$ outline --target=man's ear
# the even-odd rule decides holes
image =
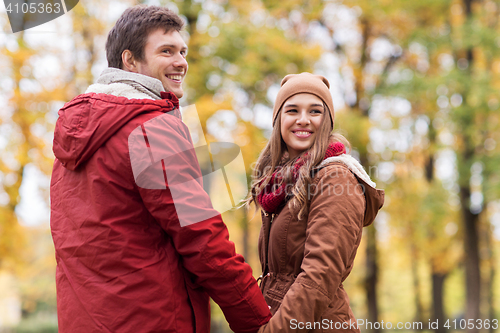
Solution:
[[[134,57],[131,51],[129,50],[123,50],[121,57],[122,55],[123,70],[137,73],[138,71],[137,66],[137,62]]]

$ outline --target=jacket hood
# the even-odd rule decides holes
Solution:
[[[372,224],[378,212],[382,207],[384,203],[385,192],[382,190],[376,189],[376,184],[371,179],[359,162],[355,158],[348,154],[343,154],[338,156],[334,156],[326,159],[318,166],[323,167],[331,163],[341,163],[348,167],[350,171],[354,174],[363,187],[366,200],[366,206],[364,220],[364,227],[368,226]]]
[[[98,84],[90,86],[87,91],[92,91],[91,87],[102,93],[91,92],[80,95],[64,105],[58,112],[59,117],[55,126],[53,147],[54,155],[66,169],[74,170],[84,163],[112,136],[129,121],[140,114],[157,111],[168,112],[177,109],[174,115],[180,117],[178,98],[172,92],[160,92],[163,99],[155,100],[145,94],[142,94],[129,85],[122,83],[115,83],[108,85]],[[132,99],[126,98],[128,94]]]

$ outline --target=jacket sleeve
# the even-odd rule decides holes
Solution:
[[[210,198],[204,190],[201,171],[187,128],[182,122],[169,119],[163,121],[156,120],[146,123],[129,136],[129,149],[134,178],[144,204],[149,212],[171,238],[177,251],[182,258],[183,265],[191,274],[194,283],[202,287],[221,308],[233,332],[247,333],[254,332],[271,318],[271,314],[252,274],[252,270],[243,257],[235,252],[235,246],[229,239],[228,231],[219,213],[212,208]]]
[[[354,256],[357,248],[356,241],[362,230],[365,202],[364,195],[359,189],[357,180],[346,167],[336,165],[325,167],[318,175],[316,186],[311,189],[316,192],[311,201],[307,224],[303,261],[301,267],[301,271],[283,299],[280,307],[271,320],[259,330],[259,333],[280,332],[294,332],[299,331],[296,323],[303,322],[321,322],[321,317],[331,303],[342,282],[342,278]]]

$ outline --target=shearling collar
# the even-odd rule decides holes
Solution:
[[[342,155],[334,156],[324,159],[318,167],[322,167],[330,163],[334,162],[338,162],[342,163],[348,167],[354,174],[367,183],[370,187],[376,188],[376,183],[371,180],[369,176],[361,165],[354,157],[348,154],[340,154]]]
[[[96,83],[88,87],[85,93],[102,93],[130,98],[147,99],[153,99],[155,100],[162,99],[161,92],[165,91],[161,81],[152,77],[115,68],[106,68],[101,74]]]

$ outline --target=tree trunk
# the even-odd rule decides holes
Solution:
[[[495,264],[493,258],[491,259],[490,274],[490,275],[488,287],[488,319],[492,320],[497,318],[494,303],[495,305],[493,293],[494,295],[494,287],[493,289],[496,270]],[[494,325],[490,325],[490,327],[488,331],[489,333],[493,333],[497,330],[492,326]]]
[[[481,281],[479,260],[478,233],[478,229],[479,215],[471,212],[469,207],[470,205],[470,186],[461,186],[460,191],[460,195],[462,210],[462,214],[465,230],[464,240],[465,256],[466,284],[466,307],[465,318],[466,320],[471,319],[475,320],[480,319],[480,283]],[[476,333],[480,331],[475,328],[471,329],[467,329],[467,333]]]
[[[373,323],[378,322],[378,314],[377,291],[378,269],[377,258],[376,235],[376,230],[373,226],[366,229],[367,235],[366,258],[366,268],[365,287],[368,309],[368,321]],[[377,333],[381,332],[380,329],[373,329],[372,332]]]
[[[418,254],[416,246],[414,243],[414,237],[415,236],[411,235],[411,243],[412,241],[411,248],[411,266],[413,278],[414,295],[415,309],[414,322],[423,322],[422,316],[423,312],[422,299],[420,289],[420,280],[418,274]]]
[[[432,261],[435,259],[431,257],[431,267],[432,273],[431,272],[432,288],[432,321],[433,323],[437,321],[438,325],[434,330],[437,333],[446,333],[446,329],[444,326],[446,318],[444,311],[444,282],[447,275],[448,274],[437,271],[435,265]],[[427,182],[430,184],[434,181],[435,176],[434,169],[435,160],[434,155],[430,154],[427,159],[425,166],[425,173]],[[430,126],[428,134],[431,146],[434,146],[436,141],[436,131],[434,127]],[[428,328],[430,331],[431,327]],[[431,119],[432,124],[433,119]]]
[[[490,319],[490,321],[496,318],[495,310],[494,293],[494,289],[496,270],[496,261],[495,254],[492,247],[492,231],[489,227],[485,234],[485,240],[488,251],[489,271],[489,275],[486,287],[487,293],[487,297],[486,301],[488,306],[488,314],[487,319]],[[493,333],[496,329],[495,330],[491,324],[488,330],[489,333]]]
[[[465,259],[466,281],[466,304],[465,319],[480,319],[480,288],[481,280],[480,267],[478,230],[479,214],[475,214],[470,211],[470,197],[471,193],[468,181],[466,185],[460,185],[460,196],[465,235],[464,236]],[[463,4],[465,8],[465,16],[469,22],[473,19],[472,7],[474,0],[463,0]],[[472,160],[474,153],[474,148],[467,146],[463,155],[463,159],[465,163]],[[474,59],[474,55],[472,47],[466,49],[466,56],[469,63],[469,71],[471,71]],[[476,328],[471,329],[467,329],[467,333],[476,333],[480,331]],[[464,142],[471,142],[466,135]],[[465,179],[470,179],[470,176]]]
[[[249,263],[250,261],[250,257],[249,259],[250,254],[249,247],[249,226],[247,213],[245,209],[242,209],[243,216],[242,216],[241,220],[242,240],[242,246],[243,246],[242,250],[242,254],[246,262]]]
[[[434,330],[437,333],[446,333],[447,329],[443,326],[446,320],[446,317],[444,311],[444,306],[443,297],[444,291],[443,287],[446,276],[446,274],[440,273],[435,271],[433,266],[432,279],[432,285],[433,313],[432,317],[434,322],[438,321],[438,328]]]

